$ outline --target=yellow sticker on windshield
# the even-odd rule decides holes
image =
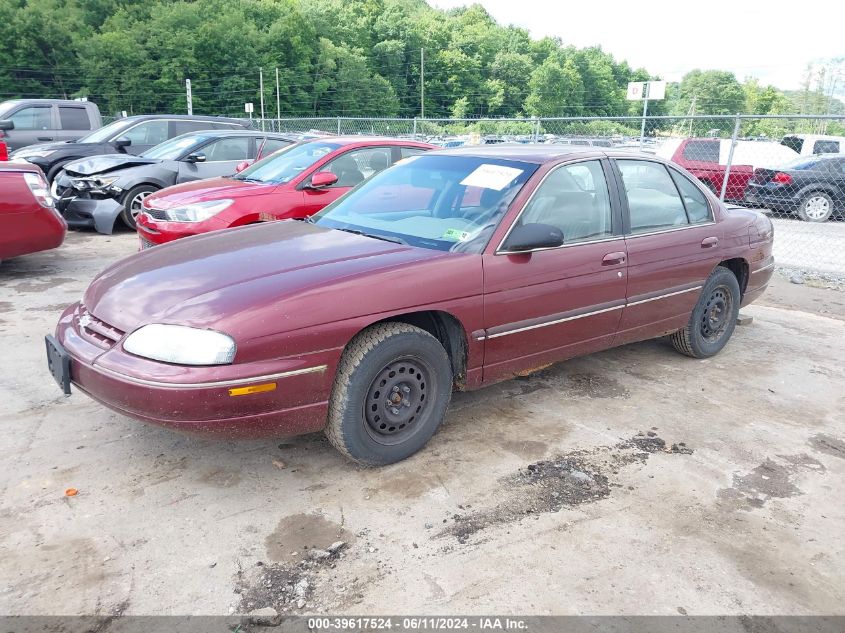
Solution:
[[[457,230],[458,229],[449,229],[442,235],[441,239],[457,241],[462,241],[466,240],[470,236],[469,232]]]

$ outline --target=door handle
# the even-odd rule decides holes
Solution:
[[[626,259],[626,252],[613,252],[605,255],[602,260],[602,266],[616,265],[625,263]]]
[[[52,137],[40,136],[42,137],[37,137],[37,140],[40,141],[52,141],[55,139]]]
[[[703,239],[701,243],[701,248],[712,248],[718,246],[718,237],[708,237]]]

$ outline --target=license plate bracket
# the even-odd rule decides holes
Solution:
[[[62,389],[65,395],[71,395],[71,387],[70,356],[60,343],[51,335],[47,335],[45,338],[47,357],[48,369],[57,383]]]

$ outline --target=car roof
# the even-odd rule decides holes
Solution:
[[[306,139],[302,142],[327,142],[346,146],[355,144],[368,145],[372,144],[383,145],[406,145],[411,144],[426,147],[432,146],[427,143],[410,139],[403,139],[394,137],[372,136],[326,136]]]
[[[198,130],[185,133],[178,136],[183,137],[198,135],[202,135],[206,137],[231,136],[262,136],[295,142],[299,138],[294,134],[290,134],[271,132],[264,132],[254,129],[233,129],[231,130]]]
[[[250,122],[240,119],[207,115],[190,115],[168,114],[147,114],[145,115],[132,115],[125,117],[119,117],[116,121],[163,119],[184,120],[234,123],[242,126],[248,126]]]
[[[797,134],[787,134],[782,138],[798,138],[804,140],[841,140],[845,137],[841,136],[830,135],[804,134],[799,133]]]
[[[93,102],[85,101],[80,101],[72,99],[44,98],[24,98],[22,99],[16,99],[4,100],[0,104],[40,103],[45,104],[47,103],[54,104],[65,104],[84,105],[88,104],[95,105]]]
[[[576,155],[587,157],[598,157],[606,155],[606,151],[599,151],[599,149],[606,150],[611,148],[595,148],[591,146],[578,146],[543,144],[504,144],[492,144],[467,146],[439,149],[432,152],[438,154],[476,157],[481,158],[517,160],[539,164]]]

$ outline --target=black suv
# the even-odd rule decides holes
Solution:
[[[119,119],[75,141],[32,145],[17,150],[9,157],[13,160],[25,160],[39,166],[51,183],[66,163],[81,158],[105,154],[123,153],[137,155],[169,139],[186,133],[204,130],[238,130],[250,127],[250,122],[242,120],[209,116],[165,115],[139,115]]]

